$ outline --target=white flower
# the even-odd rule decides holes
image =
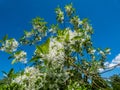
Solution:
[[[25,36],[28,37],[29,37],[33,34],[31,32],[27,32]]]
[[[92,29],[91,28],[89,24],[88,23],[86,26],[86,30]]]
[[[69,39],[71,43],[75,43],[75,40],[71,40],[75,37],[79,35],[78,34],[76,31],[73,31],[69,30],[68,34],[69,32]]]
[[[40,28],[40,25],[33,25],[33,29],[35,30]]]
[[[47,31],[54,33],[53,34],[57,32],[56,28],[51,28]]]
[[[104,51],[110,55],[111,54],[110,50],[112,49],[108,48]]]
[[[86,42],[85,41],[84,37],[83,39],[81,39],[82,42]]]
[[[66,12],[68,13],[72,11],[73,11],[72,4],[68,4],[70,5],[66,5],[65,8]]]
[[[83,21],[79,21],[79,25],[82,25]]]
[[[22,75],[17,77],[11,82],[14,83],[23,84],[23,81],[27,79],[28,77],[26,75]]]
[[[104,56],[106,54],[102,51],[99,52],[99,53]]]
[[[57,16],[57,20],[62,23],[64,19],[64,12],[59,8],[57,8],[56,11]]]
[[[27,67],[25,68],[23,75],[20,75],[15,78],[15,79],[13,79],[12,83],[17,83],[24,86],[26,88],[26,90],[35,90],[36,87],[35,87],[36,86],[35,83],[38,79],[41,79],[42,82],[42,77],[44,77],[45,75],[44,73],[40,73],[40,70],[38,68],[35,68],[35,67]],[[27,81],[27,83],[25,81]],[[43,83],[41,82],[41,83]]]
[[[1,47],[0,49],[1,51],[5,51],[5,47]]]
[[[40,73],[39,69],[34,67],[26,67],[24,73],[25,74],[29,74],[30,78],[35,78],[37,76],[45,75],[42,73]]]
[[[26,59],[27,53],[23,51],[18,52],[20,53],[14,53],[14,57],[15,59],[13,60],[18,61],[23,63],[27,63],[27,57]]]
[[[97,51],[94,49],[90,51],[92,52],[91,53],[93,54]]]
[[[77,34],[74,30],[73,33],[70,29],[69,31],[69,38],[70,40],[74,38]]]
[[[49,46],[49,53],[47,54],[42,55],[43,59],[52,60],[56,60],[54,61],[59,60],[64,60],[64,55],[65,55],[63,50],[64,48],[64,46],[62,42],[59,42],[55,39],[57,38],[51,38]]]
[[[49,32],[55,31],[52,29],[53,28],[49,29]]]
[[[6,40],[6,41],[2,43],[2,46],[0,50],[3,51],[9,52],[13,52],[16,51],[19,44],[18,43],[15,39],[8,39],[10,40]]]
[[[74,16],[70,21],[70,23],[74,24],[72,25],[77,25],[79,27],[82,23],[82,22],[78,16]]]
[[[106,49],[106,52],[110,52],[110,49]]]

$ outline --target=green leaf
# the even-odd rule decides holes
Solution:
[[[10,63],[13,64],[16,62],[16,59],[15,59]]]
[[[76,36],[72,39],[75,40],[79,40],[83,37],[79,36]]]
[[[3,40],[0,40],[0,44],[2,41]]]
[[[9,56],[8,59],[10,59],[14,58],[14,56]]]
[[[45,40],[47,41],[43,44],[39,46],[37,46],[37,50],[44,54],[47,54],[49,51],[49,47],[50,39],[47,39],[49,40]]]
[[[29,61],[32,62],[36,61],[41,58],[40,56],[35,56]]]
[[[11,68],[8,74],[8,77],[12,76],[14,72],[14,71],[13,67],[12,70]]]
[[[17,55],[20,54],[22,51],[23,50],[20,50],[14,53]]]
[[[8,75],[7,72],[3,71],[2,72],[3,74],[7,76]]]
[[[7,40],[8,36],[9,35],[5,35],[3,38],[3,41]]]
[[[65,40],[66,42],[69,41],[69,33],[67,33]]]

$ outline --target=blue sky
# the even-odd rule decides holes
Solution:
[[[43,18],[50,24],[54,23],[56,22],[55,17],[54,9],[59,5],[62,7],[63,6],[72,2],[77,11],[77,14],[82,18],[89,18],[90,22],[92,25],[94,29],[93,42],[96,47],[104,48],[107,47],[111,48],[111,55],[108,56],[108,61],[111,62],[120,52],[120,40],[119,36],[120,32],[120,0],[0,0],[0,38],[1,38],[6,34],[10,35],[9,36],[9,37],[13,37],[18,39],[23,34],[23,30],[30,30],[31,26],[30,21],[37,16],[39,16]],[[17,69],[21,69],[19,68],[23,66],[21,64],[13,65],[13,66],[9,63],[11,63],[11,60],[6,59],[9,55],[3,52],[0,52],[0,71],[7,71],[12,67],[14,67]],[[104,74],[103,76],[108,76],[113,74],[114,73],[118,73],[120,72],[120,68],[118,68],[113,71],[109,73]],[[2,76],[2,73],[0,72],[0,76]],[[33,49],[31,48],[30,48],[31,50]]]

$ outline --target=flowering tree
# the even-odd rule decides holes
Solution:
[[[9,59],[13,59],[12,64],[19,62],[29,65],[25,67],[23,71],[20,71],[16,73],[15,74],[13,69],[11,69],[10,73],[5,73],[7,78],[6,82],[2,84],[1,88],[3,89],[14,90],[18,90],[18,88],[21,90],[100,90],[107,89],[108,87],[107,83],[100,77],[100,72],[98,71],[102,68],[106,68],[104,66],[104,61],[106,60],[106,56],[110,53],[110,49],[108,48],[107,48],[103,50],[99,48],[94,47],[92,41],[91,37],[93,33],[93,29],[91,25],[89,23],[88,19],[84,18],[86,19],[81,20],[77,14],[76,16],[75,10],[72,5],[73,4],[69,4],[65,6],[64,10],[63,10],[59,7],[55,9],[56,15],[57,24],[56,25],[54,24],[49,27],[47,27],[47,22],[44,21],[44,19],[38,17],[32,20],[32,23],[33,27],[31,31],[24,31],[24,35],[20,38],[19,42],[14,39],[9,39],[7,35],[1,41],[1,45],[0,50],[9,53],[10,55]],[[25,45],[35,46],[36,48],[31,59],[27,61],[27,52],[23,51],[24,50],[19,49],[19,47]],[[32,63],[32,65],[30,64],[28,63]]]

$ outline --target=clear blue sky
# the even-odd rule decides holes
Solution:
[[[93,41],[95,46],[97,47],[106,48],[104,47],[109,47],[113,50],[111,50],[111,54],[112,55],[108,56],[108,61],[110,61],[116,57],[120,52],[120,40],[119,36],[120,32],[120,0],[0,0],[0,38],[1,38],[6,34],[10,35],[8,36],[10,37],[14,37],[18,39],[23,34],[23,30],[28,29],[26,30],[30,30],[31,26],[30,22],[33,17],[39,16],[43,18],[50,24],[51,24],[56,22],[55,17],[54,9],[59,5],[62,7],[63,6],[72,2],[74,7],[76,8],[77,12],[81,18],[89,18],[94,29],[95,33],[93,36]],[[17,69],[23,66],[20,65],[22,64],[13,65],[13,66],[9,63],[12,61],[7,59],[7,58],[9,55],[3,52],[0,52],[0,71],[4,70],[4,71],[8,71],[11,67],[15,67]],[[117,69],[107,74],[104,74],[104,76],[108,76],[111,74],[120,72],[120,69]],[[2,76],[2,73],[0,72],[0,76]]]

